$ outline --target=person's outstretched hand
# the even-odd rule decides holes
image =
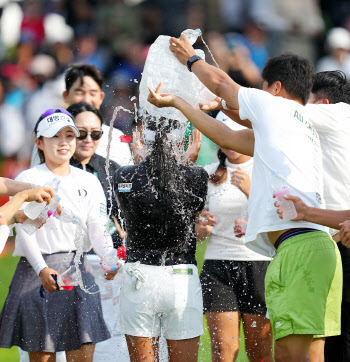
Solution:
[[[297,217],[291,220],[294,221],[305,220],[306,213],[308,209],[308,206],[298,197],[293,195],[287,194],[282,197],[287,200],[291,200],[294,204],[297,213]],[[278,208],[276,213],[278,213],[280,218],[283,219],[283,212],[280,208],[279,210],[280,205],[278,201],[274,201],[274,206]]]
[[[149,86],[148,88],[150,92],[147,100],[152,104],[159,108],[166,107],[172,107],[174,103],[175,98],[176,97],[168,94],[160,94],[160,90],[163,83],[159,83],[159,84],[155,91],[153,91]]]
[[[170,44],[169,49],[182,64],[186,65],[188,60],[191,56],[196,55],[196,53],[193,47],[188,40],[185,34],[181,34],[180,38],[179,39],[172,37],[171,37],[169,42]]]
[[[189,136],[189,145],[185,153],[183,158],[184,164],[188,166],[192,166],[196,163],[199,153],[201,145],[202,139],[202,135],[200,131],[196,129],[194,129],[192,133],[193,134]]]
[[[222,98],[218,97],[216,97],[216,98],[212,100],[206,104],[199,103],[199,106],[201,110],[205,111],[209,111],[222,110],[222,107],[221,102]]]

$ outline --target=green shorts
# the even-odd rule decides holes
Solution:
[[[342,290],[342,269],[341,258],[337,246],[328,234],[324,232],[318,231],[298,235],[283,242],[279,247],[276,255],[268,267],[265,279],[265,294],[267,307],[275,340],[293,334],[312,334],[316,336],[331,336],[340,334],[340,325]]]

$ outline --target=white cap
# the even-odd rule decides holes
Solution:
[[[349,31],[344,28],[338,27],[330,30],[328,34],[326,39],[326,43],[330,50],[341,48],[346,50],[350,50],[350,35]]]
[[[232,130],[237,131],[245,129],[247,129],[247,128],[237,123],[224,114],[221,110],[217,115],[216,118],[216,119],[221,121]]]
[[[38,126],[36,134],[36,138],[42,136],[50,138],[54,136],[62,129],[66,127],[72,128],[74,132],[77,137],[80,135],[79,131],[76,127],[72,118],[67,115],[63,113],[54,113],[46,117],[41,120]]]

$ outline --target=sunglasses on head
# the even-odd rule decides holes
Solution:
[[[62,108],[52,108],[54,109],[49,109],[42,114],[40,118],[43,119],[47,117],[56,113],[63,113],[72,118],[73,120],[74,118],[71,113],[70,113],[66,110]]]
[[[80,136],[76,138],[83,141],[90,133],[92,140],[99,140],[102,136],[103,132],[102,130],[98,131],[94,130],[96,131],[89,132],[84,130],[79,130],[80,134]]]

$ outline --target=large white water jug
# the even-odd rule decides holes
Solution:
[[[154,116],[163,116],[170,119],[176,119],[185,123],[187,121],[183,114],[178,110],[172,107],[158,108],[148,102],[147,99],[149,93],[148,87],[155,89],[161,81],[163,85],[160,93],[167,93],[179,96],[184,99],[189,103],[198,108],[198,103],[206,103],[215,98],[215,95],[206,88],[193,73],[188,70],[186,65],[180,63],[169,49],[169,44],[170,36],[160,35],[151,46],[146,60],[140,85],[140,95],[139,99],[141,108]],[[188,38],[192,45],[201,34],[199,29],[194,30],[188,29],[183,32]],[[196,54],[205,59],[204,51],[196,48]]]

